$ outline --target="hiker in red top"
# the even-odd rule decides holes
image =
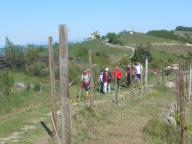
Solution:
[[[122,73],[118,66],[117,65],[115,69],[112,73],[113,80],[114,78],[116,81],[117,87],[119,90],[120,86],[120,81],[122,78]]]

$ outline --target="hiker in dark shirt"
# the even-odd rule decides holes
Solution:
[[[129,63],[126,69],[126,75],[127,83],[127,87],[129,87],[131,83],[131,65]]]

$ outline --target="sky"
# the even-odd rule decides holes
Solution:
[[[175,29],[175,27],[179,25],[186,26],[192,26],[192,0],[0,0],[0,46],[4,45],[6,36],[15,44],[32,44],[46,43],[48,36],[53,36],[53,41],[58,41],[58,26],[61,24],[67,24],[69,32],[68,37],[69,41],[74,42],[83,40],[87,38],[89,34],[97,30],[103,35],[105,35],[109,32],[119,32],[124,30],[142,32],[146,32],[155,29],[165,29],[170,30]]]

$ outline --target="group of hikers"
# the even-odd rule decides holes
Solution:
[[[99,88],[99,92],[103,92],[104,94],[112,92],[111,91],[111,82],[114,81],[116,85],[117,90],[118,89],[120,88],[120,84],[123,77],[123,73],[117,65],[113,71],[110,71],[108,67],[106,67],[104,71],[101,71],[98,78]],[[141,63],[139,62],[135,63],[137,64],[128,64],[125,70],[126,82],[127,87],[129,87],[131,84],[132,83],[138,82],[139,84],[141,81],[141,80],[143,72],[143,68]],[[84,69],[82,74],[81,79],[82,87],[86,93],[86,96],[90,96],[89,90],[91,89],[90,78],[91,80],[91,74],[89,69]]]

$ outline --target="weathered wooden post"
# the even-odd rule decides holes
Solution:
[[[148,85],[148,58],[146,58],[145,61],[145,89],[147,89]]]
[[[89,50],[89,67],[91,76],[90,79],[91,91],[91,95],[89,97],[90,107],[92,108],[94,104],[93,99],[93,90],[94,86],[93,82],[93,78],[92,65],[92,52],[90,48]]]
[[[71,122],[70,105],[69,93],[68,78],[68,41],[67,26],[65,25],[60,25],[59,28],[59,38],[60,56],[60,82],[61,100],[61,111],[62,119],[61,123],[62,133],[62,144],[71,144]]]
[[[177,111],[180,111],[180,92],[179,89],[180,91],[179,86],[180,74],[180,70],[178,69],[176,72],[176,93],[177,107]]]
[[[54,57],[53,48],[52,37],[48,37],[48,41],[49,53],[49,61],[50,77],[50,84],[51,90],[50,88],[51,94],[51,103],[52,113],[53,123],[53,127],[55,127],[55,129],[53,129],[53,130],[55,137],[58,131],[58,123],[57,114],[56,110],[57,112],[56,103],[56,96],[55,81],[55,66]]]
[[[185,120],[186,116],[185,115],[185,102],[186,104],[185,100],[184,89],[185,91],[184,84],[185,86],[184,79],[184,70],[182,69],[184,69],[182,66],[180,73],[179,90],[180,88],[180,105],[181,121],[181,125],[180,123],[181,129],[181,134],[180,132],[181,136],[181,144],[186,144],[186,134],[185,123],[186,125]]]
[[[191,89],[192,75],[192,69],[191,64],[190,62],[189,71],[189,94],[188,92],[189,97],[189,101],[190,101],[191,95]]]
[[[163,84],[165,79],[164,74],[164,62],[162,60],[162,71],[161,69],[162,75],[162,82]]]

